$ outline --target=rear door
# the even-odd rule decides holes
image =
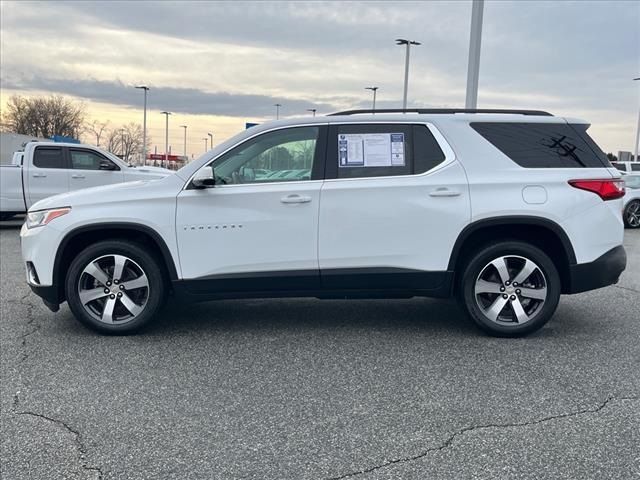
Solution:
[[[319,252],[322,286],[326,289],[400,289],[435,290],[443,284],[452,247],[460,231],[469,220],[470,212],[467,180],[461,165],[455,161],[452,151],[434,126],[423,124],[389,123],[385,124],[344,124],[331,126],[329,134],[326,165],[326,179],[321,192]]]
[[[36,146],[32,155],[32,162],[28,167],[27,173],[24,179],[27,191],[28,207],[34,203],[45,198],[58,194],[67,192],[69,189],[68,174],[68,166],[63,146]]]
[[[70,147],[68,148],[69,166],[70,164],[69,176],[69,189],[73,191],[79,189],[124,182],[124,173],[117,164],[98,152],[89,149]],[[108,165],[110,169],[105,169],[104,165]]]

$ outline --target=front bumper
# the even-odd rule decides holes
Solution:
[[[54,266],[56,254],[62,236],[61,232],[53,228],[49,225],[28,230],[24,224],[21,231],[21,245],[22,257],[26,268],[26,280],[33,292],[42,298],[46,306],[54,312],[59,309],[59,305],[64,299],[61,293],[60,285],[56,285],[54,274]],[[28,271],[30,263],[33,272]]]
[[[570,266],[570,288],[566,293],[573,294],[601,288],[618,282],[619,277],[626,267],[626,253],[623,246],[621,245],[610,250],[592,262]]]
[[[53,312],[57,312],[59,310],[60,306],[59,290],[57,286],[38,286],[29,284],[29,286],[33,292],[37,295],[42,298],[44,304],[48,308]]]

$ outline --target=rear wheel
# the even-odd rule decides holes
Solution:
[[[76,318],[88,327],[101,332],[119,334],[131,333],[141,328],[151,320],[162,305],[165,294],[165,284],[161,269],[156,259],[134,243],[114,240],[101,242],[87,248],[78,255],[69,268],[66,281],[66,294],[68,303]]]
[[[623,214],[623,218],[625,226],[629,228],[640,228],[640,200],[633,200],[628,203],[624,210]]]
[[[561,291],[560,278],[557,270],[551,259],[538,248],[526,243],[517,241],[505,241],[482,249],[472,256],[463,274],[461,287],[464,306],[468,313],[480,328],[492,335],[506,337],[525,335],[539,329],[551,318],[557,307]]]

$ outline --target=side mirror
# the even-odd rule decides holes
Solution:
[[[213,166],[209,167],[206,167],[199,170],[194,177],[192,181],[193,188],[200,189],[209,188],[215,186],[215,176]]]
[[[100,162],[99,166],[99,170],[115,170],[117,167],[111,162],[104,160]]]

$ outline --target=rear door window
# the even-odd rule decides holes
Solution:
[[[60,147],[37,147],[35,150],[33,164],[35,167],[40,168],[63,169],[67,167],[62,148]]]
[[[348,124],[331,126],[326,169],[326,178],[359,178],[399,176],[424,173],[443,161],[445,156],[436,140],[426,125],[396,124]]]
[[[586,133],[586,125],[574,125],[555,123],[518,123],[496,122],[475,122],[470,124],[472,128],[503,153],[517,164],[526,168],[596,168],[609,167],[610,164],[606,156],[592,139]]]

